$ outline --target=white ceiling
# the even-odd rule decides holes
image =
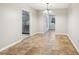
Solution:
[[[49,8],[52,9],[57,9],[68,8],[70,4],[66,3],[52,3],[50,4],[49,2]],[[27,3],[27,5],[37,10],[45,10],[47,6],[46,7],[46,3]]]

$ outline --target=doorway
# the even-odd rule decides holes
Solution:
[[[44,23],[44,32],[46,32],[50,30],[54,31],[55,33],[55,15],[45,15],[44,18],[45,18]]]
[[[49,30],[55,30],[55,15],[49,15]]]

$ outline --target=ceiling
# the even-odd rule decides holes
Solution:
[[[57,9],[68,8],[70,4],[66,3],[51,3],[50,5],[49,3],[49,8],[52,9]],[[37,10],[45,10],[47,6],[46,7],[46,3],[27,3],[27,5]]]

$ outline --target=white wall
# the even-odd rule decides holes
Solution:
[[[38,21],[37,19],[38,25],[37,23],[38,27],[37,26],[38,30],[38,33],[44,33],[44,30],[45,26],[44,28],[45,21],[44,23],[45,19],[44,17],[45,17],[42,12],[43,11],[38,11]]]
[[[44,15],[43,20],[43,31],[44,33],[48,31],[49,29],[49,16],[44,14],[43,17]]]
[[[67,9],[59,9],[54,11],[56,20],[55,21],[55,25],[56,33],[67,33]]]
[[[56,20],[55,20],[55,30],[56,30],[56,33],[67,33],[67,9],[55,9],[55,10],[53,10],[53,15],[55,15],[55,18]],[[42,11],[40,12],[40,14],[39,14],[39,22],[40,22],[40,27],[39,28],[41,31],[40,32],[46,32],[49,28],[48,28],[49,26],[47,24],[49,24],[49,23],[45,23],[47,20],[46,20],[46,17],[44,16]],[[47,25],[47,26],[46,26]]]
[[[22,35],[22,10],[25,10],[29,12],[30,14],[30,34],[32,35],[36,33],[37,33],[38,29],[37,31],[37,23],[38,25],[37,20],[37,15],[38,17],[37,11],[29,7],[26,6],[28,5],[22,4],[0,4],[0,49],[5,47],[11,44],[12,44],[12,43],[25,38],[27,36]]]
[[[79,50],[79,4],[72,4],[69,9],[69,13],[68,26],[68,31],[72,41],[73,41],[78,50]]]
[[[3,26],[3,21],[2,17],[3,19],[2,14],[3,16],[2,12],[2,8],[0,8],[0,45],[4,45],[2,44],[3,42],[3,27],[2,24]]]

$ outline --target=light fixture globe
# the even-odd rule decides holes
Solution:
[[[44,9],[43,14],[46,14],[51,15],[52,13],[52,11],[50,10],[45,10]]]

